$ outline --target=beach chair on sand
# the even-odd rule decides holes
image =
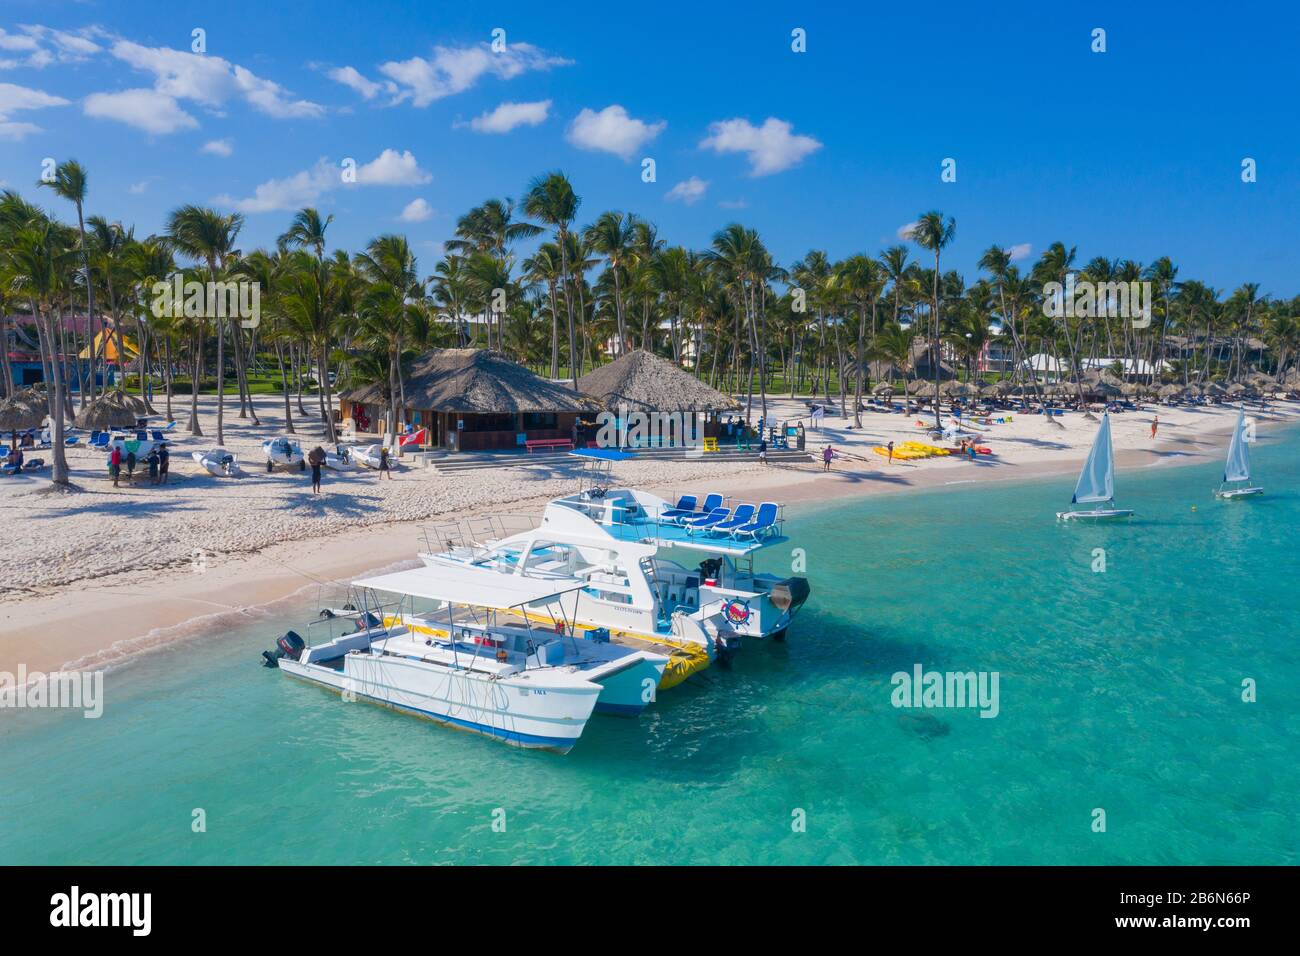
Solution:
[[[92,440],[91,445],[97,448],[107,448],[111,439],[111,435],[106,432],[101,432]]]
[[[708,529],[710,533],[729,535],[736,529],[744,526],[755,520],[756,508],[753,504],[741,504],[735,508],[732,517],[713,525]]]
[[[162,430],[152,430],[151,433],[152,439],[156,442],[161,442],[165,440]]]
[[[730,509],[724,508],[716,508],[701,516],[684,520],[680,523],[687,529],[688,534],[692,534],[696,531],[706,530],[727,519],[730,513]]]
[[[757,515],[753,521],[737,528],[731,533],[736,539],[746,538],[755,541],[774,530],[778,513],[778,504],[770,502],[765,502],[759,505]]]

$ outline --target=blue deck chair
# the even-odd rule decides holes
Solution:
[[[79,436],[71,436],[65,438],[65,445],[68,446],[76,445],[80,440]]]
[[[720,508],[724,499],[722,494],[710,493],[706,497],[702,506],[697,510],[670,519],[671,523],[682,525],[686,524],[690,519],[708,516],[712,512]]]
[[[714,533],[719,533],[729,535],[734,530],[750,523],[755,518],[756,508],[751,504],[742,504],[736,507],[731,518],[713,525],[709,530]]]
[[[177,427],[177,422],[174,420],[167,423],[168,424],[161,430],[165,431],[169,431]]]
[[[747,537],[754,541],[758,540],[760,536],[769,533],[775,526],[778,513],[778,505],[771,502],[763,502],[758,509],[757,516],[754,521],[735,529],[732,533],[735,538]]]
[[[155,442],[161,442],[165,440],[163,434],[161,430],[152,430],[151,434],[152,438]]]
[[[660,515],[661,519],[672,521],[678,518],[687,517],[697,514],[697,495],[682,495],[677,502],[676,506],[665,511]]]
[[[727,519],[730,513],[730,509],[724,508],[715,508],[703,516],[682,520],[682,524],[687,530],[688,534],[709,528]]]
[[[105,432],[98,435],[92,443],[94,447],[101,448],[106,448],[109,444],[111,438],[110,434]]]

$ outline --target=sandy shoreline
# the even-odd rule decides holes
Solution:
[[[151,648],[215,631],[307,589],[348,580],[375,568],[414,563],[422,526],[450,514],[462,516],[495,512],[538,513],[546,500],[576,487],[576,472],[553,462],[458,476],[439,475],[432,469],[408,469],[382,485],[369,473],[327,480],[328,500],[304,500],[301,477],[294,475],[255,476],[240,482],[187,474],[188,450],[216,444],[196,439],[179,447],[173,459],[182,489],[143,486],[115,491],[98,475],[96,458],[83,451],[73,479],[96,490],[73,496],[32,496],[6,487],[0,506],[9,526],[26,528],[0,563],[0,671],[16,672],[20,662],[30,671],[110,666]],[[669,495],[705,486],[748,501],[770,499],[793,505],[951,485],[962,487],[1074,473],[1085,455],[1097,426],[1071,414],[1061,430],[1032,415],[994,426],[980,438],[995,454],[976,463],[952,458],[889,465],[869,451],[875,442],[925,439],[913,416],[870,413],[859,431],[835,417],[807,437],[811,451],[827,443],[866,461],[841,457],[829,475],[817,463],[773,466],[647,461],[619,465],[618,480]],[[1117,464],[1123,469],[1204,462],[1221,455],[1236,409],[1156,409],[1113,416]],[[268,402],[261,430],[238,424],[228,429],[226,445],[251,458],[260,439],[277,433],[274,409]],[[1300,419],[1300,407],[1286,402],[1260,415],[1261,429]],[[805,415],[803,404],[786,401],[769,402],[773,419]],[[1155,412],[1161,419],[1160,437],[1151,443],[1148,426]],[[122,558],[149,548],[149,557]],[[351,506],[359,498],[368,501],[365,510]]]

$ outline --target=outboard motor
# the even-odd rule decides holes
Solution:
[[[277,640],[275,650],[262,652],[264,667],[278,667],[279,660],[285,656],[297,661],[306,645],[302,638],[295,632],[290,630]]]
[[[768,596],[772,604],[777,610],[792,616],[806,601],[810,594],[810,586],[806,578],[800,577],[791,577],[771,586]],[[772,635],[773,639],[779,642],[783,641],[787,630],[783,628]]]

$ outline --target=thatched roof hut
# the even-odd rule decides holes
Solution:
[[[446,412],[489,414],[523,412],[577,412],[591,409],[599,404],[563,385],[549,380],[493,351],[466,348],[462,349],[436,349],[415,361],[403,378],[406,408]],[[388,391],[385,385],[374,384],[343,392],[340,397],[350,402],[388,406]]]
[[[405,403],[398,416],[400,424],[426,429],[427,444],[462,451],[517,448],[530,442],[572,439],[579,414],[600,408],[600,400],[575,392],[571,387],[546,379],[494,351],[468,349],[436,349],[416,360],[403,378]],[[358,431],[378,431],[391,405],[386,382],[343,391],[339,396],[341,417],[352,421]]]
[[[131,428],[136,424],[137,419],[147,414],[146,406],[143,402],[123,392],[114,391],[92,401],[76,416],[75,423],[81,429],[96,429]]]
[[[608,409],[617,410],[625,407],[629,410],[643,412],[712,412],[735,411],[741,404],[729,396],[710,387],[668,360],[643,349],[637,349],[579,378],[577,385],[580,392],[599,399]]]

